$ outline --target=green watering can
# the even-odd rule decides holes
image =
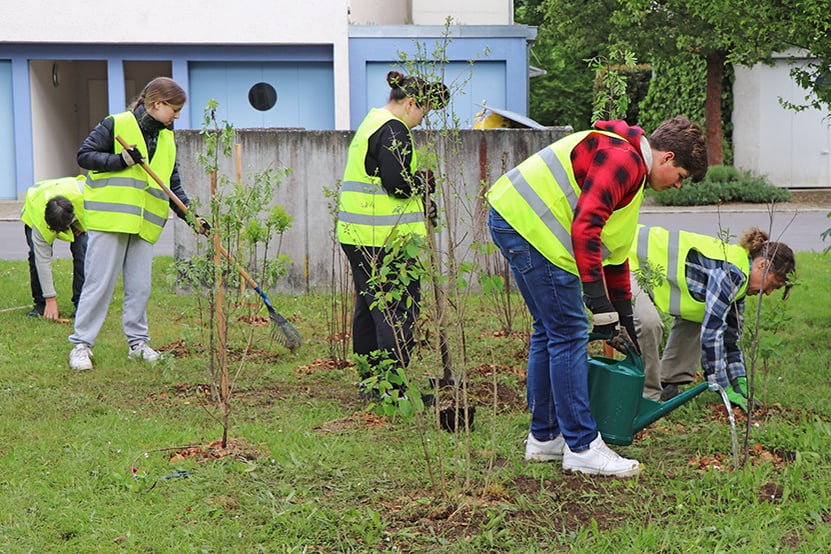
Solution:
[[[588,363],[590,409],[598,428],[605,442],[617,445],[630,445],[636,433],[683,404],[691,400],[702,392],[708,389],[706,381],[665,402],[657,402],[642,396],[645,377],[643,361],[627,343],[627,355],[622,361],[599,356],[590,357]],[[589,335],[589,341],[607,338],[593,333]]]

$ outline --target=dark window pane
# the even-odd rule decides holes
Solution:
[[[254,109],[261,111],[266,111],[272,108],[276,104],[277,98],[277,93],[273,86],[267,83],[261,82],[252,86],[249,91],[248,98],[249,102]]]

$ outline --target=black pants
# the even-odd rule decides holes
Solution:
[[[403,368],[407,368],[414,342],[413,331],[420,304],[420,284],[417,279],[407,285],[400,299],[392,301],[385,306],[375,305],[378,293],[382,292],[386,293],[401,285],[397,283],[386,283],[381,291],[371,280],[373,275],[377,275],[387,253],[381,248],[359,247],[354,245],[340,244],[349,261],[356,290],[355,305],[353,320],[353,349],[356,354],[367,355],[371,364],[373,360],[370,354],[375,351],[383,351]],[[415,260],[398,260],[394,263],[415,263]]]
[[[87,233],[83,233],[75,237],[74,241],[70,243],[70,249],[73,259],[73,268],[72,303],[77,308],[85,277],[84,270],[84,262],[87,244]],[[29,247],[28,261],[29,265],[31,290],[34,303],[34,308],[42,315],[45,308],[45,300],[40,283],[35,261],[34,247],[32,237],[32,228],[26,224],[24,227],[27,243]]]

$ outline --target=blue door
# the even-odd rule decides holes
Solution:
[[[16,172],[14,134],[14,126],[8,122],[14,122],[13,105],[12,69],[10,60],[0,60],[0,121],[6,123],[0,125],[0,200],[17,200]]]
[[[192,126],[196,128],[200,127],[208,101],[212,99],[218,101],[217,121],[226,120],[236,128],[303,128],[309,130],[330,130],[335,128],[334,107],[334,81],[332,65],[327,62],[194,62],[189,65],[190,97],[188,102],[190,106]]]
[[[447,112],[450,117],[458,118],[458,127],[462,129],[473,128],[474,115],[482,109],[477,103],[485,102],[489,105],[498,108],[506,108],[506,67],[503,61],[477,61],[473,64],[465,62],[451,62],[444,65],[442,80],[450,91],[452,100]],[[390,89],[386,82],[386,76],[389,71],[394,70],[407,73],[397,64],[370,62],[366,66],[366,79],[367,103],[365,114],[370,108],[384,106],[388,99]],[[433,80],[432,71],[429,69],[415,73],[426,79]],[[437,114],[431,114],[431,121],[435,128],[438,124]],[[438,76],[434,80],[441,80]]]

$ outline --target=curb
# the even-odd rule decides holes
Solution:
[[[642,205],[639,213],[644,214],[677,213],[771,213],[771,207],[767,204],[730,204],[718,206],[713,205],[703,206],[662,206],[658,205],[644,206]],[[772,208],[774,213],[791,212],[797,213],[810,212],[831,212],[831,206],[825,207],[807,204],[787,203],[785,204],[778,204]]]
[[[730,204],[718,206],[711,205],[705,206],[665,206],[653,204],[654,205],[641,205],[640,214],[683,213],[770,213],[770,206],[766,204]],[[831,206],[820,206],[809,204],[793,203],[776,204],[774,211],[778,213],[787,212],[799,213],[810,212],[831,212]],[[20,221],[20,213],[23,206],[23,201],[0,201],[0,222],[13,222]]]

